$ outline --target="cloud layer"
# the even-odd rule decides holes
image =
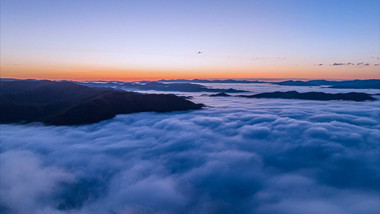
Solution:
[[[324,102],[272,99],[249,99],[234,97],[221,97],[215,98],[196,96],[194,101],[206,103],[209,107],[201,111],[166,113],[142,113],[118,116],[114,119],[91,125],[75,127],[50,127],[37,124],[29,125],[1,125],[1,171],[0,178],[1,201],[0,208],[6,213],[207,213],[256,213],[260,214],[275,213],[309,214],[326,213],[377,213],[380,209],[380,140],[380,101],[362,103],[337,101]]]

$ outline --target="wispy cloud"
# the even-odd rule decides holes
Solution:
[[[339,66],[348,65],[345,63],[334,63],[331,65],[335,66]]]
[[[362,66],[369,66],[371,64],[367,63],[361,62],[359,63],[358,63],[355,65]]]
[[[345,63],[336,62],[330,65],[333,66],[356,66],[354,65],[358,66],[362,66],[360,67],[364,66],[368,66],[372,65],[370,63],[366,63],[362,62],[356,63],[351,62]]]

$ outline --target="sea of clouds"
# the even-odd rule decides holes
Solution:
[[[25,214],[55,213],[59,214],[102,213],[195,213],[316,214],[374,214],[380,211],[380,101],[366,102],[285,100],[281,99],[254,99],[235,97],[213,97],[201,96],[202,93],[181,93],[194,96],[192,101],[208,105],[204,110],[166,113],[141,113],[117,116],[113,119],[94,124],[81,126],[45,126],[40,124],[0,126],[1,150],[0,165],[0,213]],[[290,88],[266,84],[236,84],[234,88],[244,88],[254,92],[285,90]],[[326,89],[318,87],[318,91],[359,91],[343,89]],[[310,87],[289,87],[293,90],[304,91]]]

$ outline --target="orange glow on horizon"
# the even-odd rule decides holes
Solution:
[[[128,81],[153,80],[168,79],[257,79],[309,79],[380,79],[380,72],[378,68],[374,68],[362,69],[366,72],[359,72],[356,70],[348,70],[345,68],[334,68],[334,72],[330,72],[329,68],[311,67],[305,67],[269,68],[268,67],[231,69],[227,68],[211,69],[201,69],[197,70],[187,69],[150,69],[128,68],[124,69],[120,68],[84,66],[42,66],[36,65],[30,66],[12,65],[1,66],[0,77],[2,78],[35,79],[68,80],[87,81],[85,80]]]

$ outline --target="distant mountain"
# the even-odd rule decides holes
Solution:
[[[371,80],[354,80],[337,82],[330,87],[332,88],[344,88],[363,89],[380,89],[380,79],[373,79]]]
[[[217,92],[234,93],[247,92],[247,91],[232,89],[233,88],[227,89],[209,88],[205,86],[199,84],[187,83],[165,83],[150,81],[152,82],[104,82],[100,83],[94,82],[83,82],[78,84],[80,84],[95,87],[112,87],[121,88],[126,90],[137,91],[153,90],[158,91],[167,91],[190,92]]]
[[[92,88],[80,85],[70,82],[63,82],[27,80],[21,80],[19,81],[0,81],[0,98],[1,102],[0,109],[0,123],[19,123],[42,122],[46,124],[57,125],[73,125],[94,123],[111,118],[118,114],[123,114],[141,112],[165,112],[198,109],[202,108],[203,104],[196,104],[192,102],[174,95],[152,94],[143,94],[132,92],[119,91],[109,88]]]
[[[231,79],[215,80],[199,79],[195,79],[189,80],[183,79],[167,80],[161,79],[163,80],[159,80],[159,82],[171,82],[188,83],[264,83],[264,82],[253,80],[239,80]]]
[[[380,79],[358,80],[330,81],[332,80],[314,80],[304,81],[290,80],[278,82],[270,82],[243,80],[225,79],[227,80],[215,80],[195,79],[191,80],[179,79],[174,80],[145,81],[136,82],[104,81],[82,82],[77,82],[80,84],[95,87],[112,87],[116,88],[121,87],[128,90],[145,90],[168,91],[191,92],[223,92],[228,93],[243,92],[247,92],[242,90],[230,89],[213,89],[196,83],[232,83],[269,83],[278,85],[293,86],[324,86],[332,88],[342,88],[365,89],[380,89]]]
[[[271,83],[274,84],[280,85],[293,86],[318,86],[321,84],[316,83],[312,82],[314,83],[307,81],[301,81],[287,80],[289,81],[275,82]]]
[[[288,91],[286,92],[275,92],[263,93],[252,95],[242,95],[239,97],[256,98],[272,98],[293,99],[314,100],[326,101],[331,100],[337,100],[358,101],[367,101],[376,100],[376,99],[365,93],[358,93],[354,92],[346,93],[341,93],[333,94],[321,92],[312,92],[300,93],[296,91]]]
[[[327,86],[331,88],[342,88],[363,89],[380,89],[380,79],[370,79],[368,80],[354,80],[336,81],[320,80],[300,81],[294,81],[292,80],[288,81],[276,82],[272,82],[272,84],[282,85],[293,86]]]
[[[220,93],[208,95],[211,97],[225,97],[232,96],[223,92]]]

